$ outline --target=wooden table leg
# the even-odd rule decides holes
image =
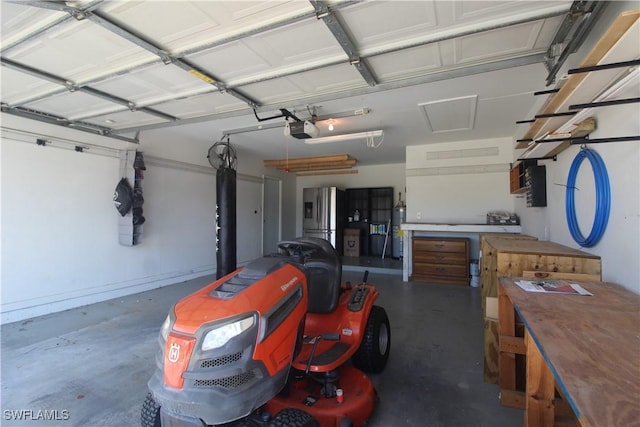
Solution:
[[[519,408],[523,408],[524,404],[516,392],[516,365],[515,354],[511,352],[500,351],[499,356],[499,383],[501,391],[501,403],[505,406]],[[502,286],[498,285],[498,299],[499,317],[498,340],[502,337],[515,337],[515,313],[513,305],[504,290]],[[499,348],[503,344],[499,343]]]
[[[526,384],[526,392],[525,427],[552,427],[554,424],[554,404],[555,382],[553,375],[542,356],[536,344],[527,331],[525,331],[525,336],[527,351],[526,371],[527,375]]]

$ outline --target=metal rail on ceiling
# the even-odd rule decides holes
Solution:
[[[167,64],[193,54],[201,53],[222,45],[298,22],[316,17],[316,12],[305,12],[305,13],[274,23],[269,24],[190,49],[180,52],[169,53],[139,37],[129,40],[146,50],[156,55],[158,59],[150,62],[113,73],[99,76],[80,83],[76,83],[77,86],[94,84],[100,82],[147,67],[161,63]],[[55,25],[48,25],[19,40],[18,40],[3,48],[2,53],[23,43],[42,33],[51,29],[61,23],[69,20],[73,17],[78,20],[88,18],[99,24],[111,25],[108,29],[123,37],[127,38],[127,30],[120,28],[103,15],[88,15],[84,12],[90,12],[97,8],[103,0],[97,0],[82,7],[77,8],[68,6],[63,2],[35,0],[28,1],[16,0],[5,0],[10,3],[33,6],[68,13],[64,18],[56,21]],[[230,88],[201,70],[197,70],[189,63],[186,67],[182,68],[189,72],[194,69],[193,75],[208,83],[215,80],[218,84],[215,88],[220,91],[229,92]],[[65,89],[57,89],[41,95],[21,100],[19,104],[26,104],[37,100],[64,93]],[[339,10],[357,3],[357,1],[345,1],[328,8],[332,11]],[[240,99],[253,107],[257,107],[257,103],[247,99]],[[181,66],[178,62],[176,65]]]
[[[132,42],[157,56],[160,61],[153,61],[152,65],[161,61],[166,64],[173,64],[189,72],[196,77],[214,86],[218,91],[231,94],[251,107],[261,110],[269,109],[270,105],[261,106],[254,100],[243,94],[237,88],[243,85],[271,80],[310,70],[338,64],[344,61],[328,61],[327,63],[247,81],[237,85],[228,85],[218,80],[205,70],[199,69],[182,57],[204,51],[244,37],[250,34],[256,34],[313,17],[324,20],[349,58],[350,63],[357,68],[370,87],[344,91],[340,94],[335,94],[306,98],[307,103],[315,103],[311,99],[326,100],[386,90],[459,76],[476,74],[483,69],[494,70],[496,63],[484,64],[467,68],[461,73],[456,70],[426,76],[426,78],[412,78],[403,80],[401,84],[394,82],[379,85],[364,60],[368,57],[375,56],[474,34],[565,14],[566,10],[554,9],[532,14],[505,22],[483,24],[476,28],[459,30],[427,39],[387,48],[365,55],[359,55],[345,28],[332,11],[355,5],[357,1],[346,1],[329,7],[323,2],[310,0],[315,11],[272,24],[179,53],[171,54],[131,31],[117,24],[97,9],[102,1],[94,1],[79,8],[68,6],[65,2],[8,0],[9,2],[61,11],[66,13],[78,20],[88,19],[108,30]],[[109,128],[106,132],[111,134],[132,132],[160,127],[191,123],[188,119],[180,119],[149,108],[150,103],[143,107],[135,107],[136,111],[143,111],[169,121],[160,123],[117,130]],[[107,76],[102,76],[80,84],[60,79],[53,83],[64,85],[64,89],[60,89],[26,100],[22,100],[19,104],[26,104],[35,100],[64,93],[68,90],[79,90],[93,82],[100,81],[151,65],[144,64]],[[131,109],[131,102],[105,93],[89,88],[86,92]],[[535,62],[530,60],[541,55],[526,56],[499,62],[527,64]],[[33,33],[3,48],[3,52],[33,38]],[[46,27],[47,31],[69,18],[65,17]],[[246,114],[247,108],[229,113],[233,116]],[[175,98],[161,100],[162,103],[175,99],[185,98],[182,94]],[[209,118],[221,118],[225,113],[207,116]],[[85,119],[96,115],[82,115],[77,119]]]
[[[458,29],[441,34],[431,36],[424,40],[414,41],[397,46],[388,47],[360,57],[361,60],[371,57],[400,51],[406,49],[449,40],[507,27],[535,21],[560,15],[566,13],[566,9],[555,8],[549,11],[531,14],[507,21],[501,21],[494,23],[484,23],[471,29]],[[258,83],[286,77],[291,75],[315,70],[344,63],[342,59],[326,61],[322,63],[304,67],[299,67],[291,71],[255,78],[247,79],[236,84],[225,84],[226,90],[235,89],[245,85]],[[291,21],[287,20],[279,23],[270,25],[256,30],[227,38],[223,40],[186,51],[190,54],[202,52],[217,46],[237,40],[249,34],[256,34],[286,25]],[[122,70],[112,75],[92,79],[81,84],[90,84],[105,80],[114,76],[119,76],[131,70]],[[332,5],[328,10],[332,11],[339,10],[357,3],[352,1]],[[315,17],[315,13],[301,16],[301,20],[311,17]],[[185,52],[171,55],[175,58],[186,56]],[[25,104],[33,101],[34,99],[21,100],[20,104]],[[32,1],[32,4],[50,3],[48,2]],[[166,52],[156,52],[162,57]],[[44,97],[55,93],[51,93],[39,96]],[[64,92],[57,90],[55,94]],[[70,8],[64,6],[65,11]],[[8,0],[15,3],[17,0]],[[166,99],[161,102],[171,101]],[[291,20],[297,22],[297,18]],[[143,103],[141,105],[153,105]]]
[[[27,66],[5,58],[0,58],[0,62],[3,66],[20,71],[33,76],[64,86],[68,92],[73,92],[77,91],[86,93],[96,97],[99,97],[113,103],[123,106],[132,111],[139,111],[159,117],[165,120],[172,121],[178,120],[177,118],[154,109],[147,107],[137,107],[134,102],[121,98],[87,86],[78,86],[71,82],[53,74]],[[5,107],[10,109],[16,107],[5,103]],[[88,116],[82,118],[85,120]]]
[[[339,99],[370,94],[439,81],[516,67],[540,63],[543,59],[543,53],[528,56],[518,57],[490,63],[486,63],[464,68],[458,68],[447,70],[443,72],[430,74],[412,78],[381,83],[373,87],[364,87],[346,90],[329,94],[306,97],[288,101],[288,105],[312,105]],[[244,108],[237,110],[189,118],[169,123],[159,123],[127,128],[116,129],[112,132],[120,134],[134,132],[138,130],[143,131],[180,125],[200,123],[212,120],[243,116],[253,114],[251,109]],[[256,111],[272,111],[278,109],[282,106],[282,102],[273,102],[268,104],[264,104]]]
[[[601,15],[608,2],[602,1],[591,1],[575,0],[572,5],[555,37],[547,51],[547,55],[545,61],[545,65],[549,72],[546,81],[547,86],[554,83],[557,74],[564,63],[570,54],[576,52],[586,37],[599,16]]]
[[[361,58],[355,45],[335,13],[329,9],[325,2],[316,0],[309,0],[316,12],[316,16],[324,22],[344,51],[347,54],[350,64],[354,66],[369,86],[375,86],[377,82],[371,70],[363,58]]]

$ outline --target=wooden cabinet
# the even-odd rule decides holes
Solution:
[[[533,271],[571,273],[601,274],[601,264],[599,256],[548,241],[497,238],[491,237],[485,239],[482,255],[483,266],[481,276],[482,297],[497,297],[498,281],[499,276],[521,277],[524,271]]]
[[[412,262],[412,271],[413,273],[412,280],[439,283],[463,285],[469,285],[469,243],[467,238],[446,238],[416,237],[412,239],[412,251],[413,255]]]
[[[498,233],[483,233],[479,235],[479,245],[480,253],[479,266],[480,272],[481,302],[481,306],[485,308],[485,298],[488,296],[497,296],[497,291],[490,290],[492,282],[497,280],[495,269],[495,263],[496,249],[492,244],[497,246],[493,239],[514,240],[537,240],[537,238],[532,236],[522,234]],[[524,241],[521,245],[527,245]]]
[[[546,207],[546,177],[545,166],[541,165],[537,165],[537,161],[533,160],[523,160],[514,164],[510,170],[510,194],[520,194],[525,193],[526,197],[527,207]]]
[[[522,193],[526,190],[525,175],[525,170],[523,162],[517,162],[510,170],[510,194],[518,194]]]

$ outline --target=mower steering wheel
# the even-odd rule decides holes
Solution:
[[[312,243],[308,242],[304,242],[293,240],[286,240],[278,243],[278,247],[286,252],[289,256],[298,255],[302,255],[305,257],[318,250],[318,246]]]

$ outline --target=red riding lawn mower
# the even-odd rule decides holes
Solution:
[[[161,328],[155,373],[149,382],[149,393],[142,407],[141,420],[143,427],[246,426],[360,426],[371,416],[376,403],[376,392],[370,380],[363,372],[375,373],[384,370],[390,351],[390,324],[384,308],[373,305],[379,294],[375,287],[367,283],[367,272],[359,285],[341,284],[342,266],[337,252],[326,239],[298,238],[279,243],[279,253],[257,259],[176,303]]]

